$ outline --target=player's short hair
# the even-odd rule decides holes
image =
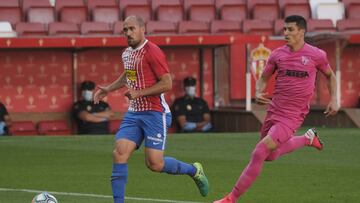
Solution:
[[[132,16],[128,16],[125,20],[132,18],[135,18],[136,21],[140,27],[145,27],[145,22],[142,17],[141,17],[137,15],[130,15]]]
[[[95,88],[95,83],[92,81],[83,81],[80,86],[81,91],[86,90],[94,90]]]
[[[297,15],[290,15],[292,16],[287,16],[285,19],[285,23],[290,23],[295,22],[297,26],[301,29],[307,30],[307,23],[305,18],[301,16]]]

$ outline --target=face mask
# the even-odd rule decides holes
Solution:
[[[89,90],[86,90],[82,91],[82,96],[84,99],[84,100],[88,101],[92,101],[93,97],[93,92]]]
[[[196,93],[196,87],[194,86],[187,86],[189,87],[185,87],[185,91],[186,95],[191,96],[189,97],[194,97]]]

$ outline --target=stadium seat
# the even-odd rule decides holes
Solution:
[[[339,32],[344,33],[349,33],[349,34],[353,33],[360,34],[360,21],[357,19],[344,19],[342,20],[338,20],[337,22],[337,26],[336,26]]]
[[[212,21],[210,25],[211,33],[241,33],[242,31],[241,23],[236,21],[232,21],[214,20],[216,21]]]
[[[137,1],[131,0],[121,0],[120,2],[119,0],[120,12],[123,14],[124,20],[127,16],[137,14],[141,16],[145,21],[148,21],[152,19],[152,13],[151,6],[147,0],[135,0]]]
[[[348,18],[360,19],[360,1],[358,0],[342,0],[342,3],[343,1],[345,7],[347,19]]]
[[[87,9],[84,7],[63,7],[60,11],[59,17],[59,21],[64,22],[80,24],[83,22],[87,21],[88,17]]]
[[[20,7],[19,0],[0,0],[0,7]]]
[[[311,17],[311,10],[310,5],[308,0],[279,0],[279,7],[282,14],[282,17],[285,18],[290,15],[300,15],[304,17],[306,19],[310,19]]]
[[[118,130],[120,126],[122,120],[120,119],[116,119],[112,120],[109,120],[109,126],[110,132],[111,134],[115,134]]]
[[[339,3],[326,3],[318,4],[317,7],[316,14],[318,19],[331,19],[334,25],[336,25],[336,21],[344,18],[344,6],[341,2]]]
[[[215,3],[214,0],[183,0],[184,9],[185,13],[188,13],[189,8],[194,5],[214,5],[215,7]]]
[[[31,23],[21,22],[17,24],[16,25],[16,31],[18,35],[18,36],[25,37],[31,37],[46,36],[48,32],[46,29],[45,25],[41,23]]]
[[[243,25],[243,32],[246,33],[250,34],[267,35],[272,35],[273,33],[273,24],[271,21],[265,20],[261,20],[257,19],[255,20],[244,20]]]
[[[248,18],[248,15],[247,8],[246,4],[233,4],[235,5],[229,4],[224,4],[224,5],[220,7],[219,12],[220,18],[221,20],[234,21],[238,21],[240,22]]]
[[[0,38],[5,37],[17,37],[16,32],[13,31],[12,26],[9,22],[0,22]]]
[[[266,20],[273,21],[280,18],[280,13],[278,4],[276,0],[265,0],[267,1],[261,0],[251,0],[253,1],[248,1],[248,6],[250,10],[252,15],[252,19]]]
[[[52,23],[50,23],[48,28],[49,30],[49,35],[52,36],[56,35],[57,36],[73,36],[80,35],[80,29],[78,25],[74,23],[55,22],[54,22]]]
[[[277,36],[281,36],[283,35],[284,23],[284,19],[277,19],[276,21],[275,19],[274,26],[274,34]]]
[[[49,0],[22,0],[22,5],[23,13],[26,14],[27,14],[29,8],[32,7],[52,7]]]
[[[18,7],[0,7],[0,21],[4,21],[8,22],[13,26],[11,27],[15,27],[16,24],[22,21],[22,13],[20,8]]]
[[[37,23],[41,23],[46,25],[52,22],[55,22],[55,13],[53,7],[32,7],[28,9],[27,16],[27,21],[30,22]]]
[[[36,129],[35,124],[31,121],[14,121],[11,126],[9,130],[10,134],[13,135],[17,136],[18,135],[38,135],[38,131]]]
[[[52,121],[39,121],[38,124],[38,130],[39,134],[44,135],[69,135],[71,134],[71,130],[70,130],[66,121],[64,120],[56,120]]]
[[[308,19],[307,22],[307,31],[310,32],[336,32],[336,29],[333,24],[331,20],[329,19]]]
[[[85,7],[84,0],[56,0],[55,5],[55,10],[57,15],[59,15],[60,12],[63,7]]]
[[[209,23],[205,22],[193,21],[183,21],[179,23],[179,27],[178,27],[180,35],[181,34],[207,34],[210,32],[210,28]]]
[[[114,0],[87,0],[87,4],[89,13],[93,13],[91,12],[95,9],[93,8],[102,7],[117,7],[116,1]]]
[[[93,9],[92,14],[92,20],[96,22],[102,22],[110,24],[111,26],[112,27],[115,22],[120,20],[120,11],[118,7],[97,7]]]
[[[175,23],[166,21],[148,21],[146,24],[146,28],[147,34],[154,35],[162,35],[177,34],[177,27]]]
[[[113,33],[113,31],[108,23],[98,22],[83,22],[82,24],[81,22],[80,30],[82,35],[112,35]]]
[[[196,21],[209,22],[216,19],[216,13],[215,6],[213,5],[191,5],[188,11],[188,19],[191,21]]]
[[[184,14],[182,5],[161,5],[157,8],[156,13],[156,19],[159,21],[167,21],[177,23],[184,20]],[[170,16],[172,17],[169,17]]]
[[[114,23],[113,28],[114,31],[113,34],[118,35],[123,35],[123,21],[118,21]]]

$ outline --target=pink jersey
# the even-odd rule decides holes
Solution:
[[[135,49],[129,47],[123,52],[122,57],[124,68],[126,73],[127,85],[130,88],[137,90],[148,88],[156,84],[161,76],[167,73],[169,73],[169,69],[164,54],[159,47],[150,41],[146,40],[144,44],[139,47]],[[134,100],[130,100],[129,111],[156,111],[168,113],[170,111],[163,94],[160,95],[148,96],[138,98]]]
[[[281,120],[295,128],[299,127],[308,113],[310,106],[310,102],[315,89],[315,85],[316,75],[318,71],[325,72],[330,68],[326,54],[323,50],[305,43],[301,49],[293,53],[287,45],[278,48],[273,51],[268,60],[263,74],[268,76],[276,72],[277,72],[275,87],[272,100],[268,108],[268,112],[272,114],[275,119]]]

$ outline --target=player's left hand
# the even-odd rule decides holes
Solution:
[[[140,91],[131,89],[129,89],[123,94],[127,97],[128,97],[129,100],[133,100],[139,98],[141,96]]]
[[[325,112],[324,110],[325,117],[331,116],[337,114],[338,110],[339,110],[339,106],[336,101],[337,100],[333,100],[331,101],[330,101],[326,108]]]

